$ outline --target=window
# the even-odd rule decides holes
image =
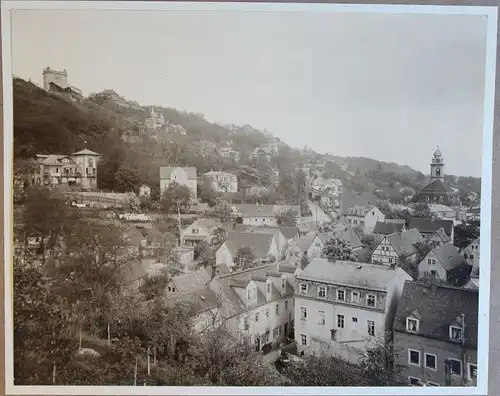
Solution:
[[[416,332],[419,330],[419,322],[417,319],[411,318],[407,318],[406,321],[406,325],[407,331]]]
[[[469,257],[471,259],[475,258],[474,257],[474,255],[470,254]]]
[[[357,317],[352,317],[352,327],[353,331],[357,331],[357,327],[358,319]]]
[[[477,380],[477,365],[469,363],[468,366],[468,378],[472,380]]]
[[[450,326],[450,339],[453,341],[457,342],[461,342],[462,340],[462,330],[460,327],[454,326]]]
[[[285,310],[288,310],[288,301],[286,301],[284,302]]]
[[[306,346],[307,344],[307,336],[305,334],[301,334],[301,344],[302,346]]]
[[[335,336],[337,331],[336,329],[332,329],[330,330],[331,336],[331,340],[334,340],[335,342],[336,338]]]
[[[419,378],[413,377],[408,377],[409,379],[409,384],[412,386],[420,386],[421,381],[420,380]]]
[[[364,225],[364,221],[362,220],[360,220],[360,224],[363,225]]]
[[[425,367],[430,369],[435,370],[437,369],[436,356],[436,355],[425,353]]]
[[[374,336],[375,334],[375,322],[370,320],[368,320],[367,323],[368,331],[368,335],[370,336]]]
[[[433,270],[431,270],[430,273],[432,277],[436,277],[437,275],[437,271]]]
[[[258,311],[255,315],[255,322],[259,322],[259,314]]]
[[[276,310],[275,308],[276,315],[279,315],[279,304],[276,304]]]
[[[450,363],[451,373],[454,375],[461,376],[462,374],[462,362],[459,360],[449,358]]]
[[[345,291],[343,290],[337,290],[337,300],[340,301],[345,301]]]
[[[248,320],[246,317],[244,320],[244,330],[248,330],[249,328]]]
[[[275,328],[273,331],[273,339],[277,338],[279,334],[278,328]]]
[[[428,264],[431,264],[432,260],[430,259],[428,259]]]
[[[409,364],[413,365],[420,366],[420,351],[408,349],[408,360]]]
[[[359,292],[355,291],[354,290],[351,294],[351,301],[355,303],[358,303],[359,301]]]
[[[353,222],[356,226],[357,224],[357,220],[354,220]]]
[[[321,298],[326,298],[326,286],[319,286],[318,291],[318,297]]]
[[[389,263],[392,264],[394,263],[394,258],[389,258]]]
[[[300,286],[300,292],[303,294],[307,294],[308,290],[308,284],[306,283],[301,283]]]
[[[318,321],[319,325],[325,325],[326,320],[325,319],[325,312],[323,311],[318,311],[319,320]]]
[[[287,279],[283,278],[281,280],[281,286],[282,290],[285,290],[286,286],[286,280]]]
[[[366,305],[370,307],[375,307],[376,303],[376,296],[372,294],[368,294],[366,300]]]
[[[252,291],[250,288],[247,292],[247,296],[248,300],[251,300],[252,298]]]
[[[268,307],[265,311],[265,316],[268,317],[269,317],[269,316],[270,311]]]
[[[340,328],[344,328],[345,321],[344,320],[344,315],[338,314],[337,317],[337,327]]]
[[[307,320],[307,309],[305,307],[301,307],[301,320]]]
[[[267,293],[270,293],[271,291],[271,284],[269,283],[267,283]]]
[[[436,263],[436,259],[432,259],[432,264],[435,265]]]

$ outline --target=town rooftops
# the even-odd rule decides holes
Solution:
[[[219,171],[211,171],[204,173],[203,176],[223,176],[231,178],[229,179],[237,180],[237,176],[231,173]]]
[[[389,234],[400,232],[402,231],[404,227],[404,223],[398,223],[378,222],[378,220],[373,230],[373,233],[376,234],[388,235]]]
[[[417,229],[421,233],[434,233],[441,228],[442,228],[448,236],[452,235],[454,223],[453,220],[437,219],[423,218],[419,218],[411,217],[409,223],[409,229]]]
[[[464,258],[452,244],[445,244],[438,247],[432,250],[432,251],[444,268],[448,271],[452,270],[462,265],[467,264]]]
[[[160,179],[170,179],[172,172],[176,169],[181,169],[185,172],[186,172],[188,179],[197,179],[197,171],[195,167],[160,167]]]
[[[394,330],[400,332],[406,332],[406,317],[419,317],[419,330],[417,334],[421,336],[446,341],[450,340],[449,326],[458,324],[461,313],[465,315],[465,339],[469,347],[476,348],[478,336],[478,290],[438,285],[431,285],[427,283],[415,281],[406,281],[401,296],[394,323]]]
[[[325,244],[331,239],[335,237],[339,238],[345,242],[349,243],[350,247],[353,249],[359,248],[363,246],[356,234],[352,228],[348,226],[338,226],[334,228],[334,231],[322,233],[320,233],[317,235],[323,244]]]
[[[407,239],[403,237],[401,233],[395,233],[385,236],[389,242],[396,252],[399,257],[405,257],[410,256],[418,252],[413,244]]]
[[[423,243],[424,239],[420,233],[417,229],[410,229],[401,232],[402,237],[408,241],[412,244],[415,245],[419,243]]]
[[[317,235],[313,233],[309,233],[296,239],[295,244],[303,251],[304,251],[308,250],[316,236]]]
[[[274,236],[273,234],[254,232],[231,232],[225,242],[225,243],[230,252],[233,257],[237,254],[238,249],[242,247],[249,247],[253,252],[256,258],[263,258],[268,255]]]
[[[348,261],[337,261],[333,262],[320,258],[314,258],[296,278],[311,280],[339,285],[350,286],[373,290],[386,291],[398,272],[404,271],[399,268],[394,269],[386,266]]]
[[[233,206],[236,211],[244,217],[275,217],[276,215],[275,209],[274,205],[250,205],[245,204],[241,205],[235,205]]]
[[[420,193],[435,194],[446,194],[448,191],[440,179],[437,179],[430,183],[421,190]]]
[[[171,283],[176,289],[176,292],[180,293],[184,293],[191,292],[204,286],[211,280],[212,276],[212,267],[202,268],[193,272],[186,274],[179,275],[172,278]],[[229,273],[229,270],[226,265],[222,264],[217,266],[219,276]]]
[[[217,295],[207,285],[200,288],[183,294],[176,294],[161,299],[165,307],[172,307],[178,304],[182,304],[188,306],[191,310],[190,314],[194,315],[199,314],[219,306],[220,302]]]
[[[213,219],[199,218],[201,219],[196,219],[193,223],[183,228],[188,229],[190,229],[197,226],[200,227],[207,228],[205,229],[210,229],[222,226],[219,220]]]

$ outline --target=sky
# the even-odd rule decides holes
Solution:
[[[318,152],[344,156],[362,156],[409,166],[428,174],[433,151],[439,146],[445,161],[445,173],[463,176],[481,176],[481,163],[486,46],[486,18],[481,16],[348,13],[265,12],[249,11],[88,11],[16,10],[12,17],[12,70],[15,75],[42,84],[42,69],[47,66],[56,69],[67,69],[69,83],[83,90],[85,94],[113,88],[121,95],[142,105],[160,105],[203,114],[210,120],[222,123],[244,125],[267,130],[291,146],[301,148],[306,145]]]

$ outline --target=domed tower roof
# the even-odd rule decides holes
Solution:
[[[435,152],[434,151],[434,156],[437,157],[441,157],[442,155],[441,151],[440,150],[438,145],[437,148]]]

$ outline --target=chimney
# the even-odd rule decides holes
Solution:
[[[280,270],[280,262],[278,259],[276,262],[276,270],[279,274]]]

